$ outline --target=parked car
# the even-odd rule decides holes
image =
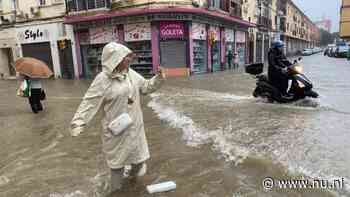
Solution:
[[[322,52],[322,49],[318,47],[315,47],[313,50],[314,53],[318,53]]]
[[[309,56],[313,54],[313,50],[311,49],[305,49],[302,51],[302,55],[305,56]]]
[[[339,58],[346,58],[348,55],[349,49],[349,45],[346,43],[342,43],[338,45],[336,51],[335,56]]]

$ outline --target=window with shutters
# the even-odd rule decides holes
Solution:
[[[39,0],[39,6],[45,6],[46,4],[46,0]]]
[[[102,8],[109,8],[111,4],[111,0],[66,0],[67,5],[70,12],[86,10],[90,10]]]
[[[213,8],[220,9],[221,8],[220,4],[221,0],[211,0],[211,7]]]

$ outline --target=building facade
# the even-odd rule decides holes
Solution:
[[[143,0],[127,1],[106,1],[100,4],[95,3],[98,7],[90,6],[89,1],[72,0],[67,2],[69,13],[64,23],[73,25],[77,42],[76,47],[80,57],[78,74],[83,78],[93,78],[101,69],[101,62],[100,58],[103,47],[107,42],[114,41],[125,44],[137,54],[138,59],[131,64],[132,68],[146,76],[152,75],[159,66],[163,66],[169,76],[181,76],[200,73],[213,72],[227,69],[232,62],[229,54],[237,53],[240,64],[246,64],[248,53],[246,44],[248,28],[255,25],[241,19],[241,6],[240,1],[232,0],[214,0],[206,1],[198,0],[194,1],[188,0],[160,1],[151,2]]]
[[[271,43],[275,38],[277,32],[276,25],[277,27],[277,22],[276,18],[277,14],[277,0],[265,0],[267,1],[259,0],[244,0],[243,7],[243,19],[251,22],[257,25],[249,29],[249,42],[248,42],[250,54],[249,58],[249,62],[265,62],[267,59],[267,52],[271,45]]]
[[[14,63],[19,57],[33,57],[45,61],[52,70],[57,78],[61,77],[69,79],[73,79],[78,74],[75,73],[77,62],[73,29],[72,26],[64,24],[63,20],[66,13],[66,6],[64,0],[47,0],[43,1],[33,0],[1,0],[2,5],[0,32],[1,61],[0,68],[0,74],[4,77],[15,76]],[[65,41],[64,47],[59,48],[59,42]]]
[[[285,41],[285,51],[287,55],[294,55],[305,48],[311,48],[316,46],[320,39],[318,29],[304,13],[290,0],[243,0],[243,19],[256,24],[256,27],[249,29],[249,49],[250,53],[249,62],[265,62],[267,59],[267,53],[272,41],[279,40]]]
[[[340,24],[340,37],[345,40],[350,41],[350,0],[343,0],[342,3],[341,11]]]
[[[281,33],[281,38],[286,44],[286,54],[291,55],[299,54],[303,49],[308,48],[313,48],[319,45],[320,38],[320,34],[319,30],[315,24],[290,0],[285,0],[286,4],[282,3],[280,8],[282,20],[280,26],[282,34]]]
[[[227,69],[232,65],[235,57],[241,65],[252,62],[266,62],[268,50],[274,40],[283,40],[286,44],[285,52],[289,55],[294,55],[303,49],[316,46],[319,39],[319,30],[300,9],[290,0],[159,0],[155,1],[139,0],[1,0],[0,5],[0,77],[15,76],[13,65],[17,58],[25,56],[34,57],[42,60],[47,63],[54,72],[55,76],[69,79],[76,78],[92,78],[102,70],[101,61],[101,55],[103,47],[106,43],[113,41],[125,44],[135,52],[138,57],[130,66],[138,72],[146,76],[152,76],[159,66],[165,67],[168,76],[180,76],[219,71]]]

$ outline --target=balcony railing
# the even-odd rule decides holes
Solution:
[[[110,8],[111,4],[111,0],[66,0],[66,3],[68,12],[74,12],[87,10],[91,10],[105,8]]]
[[[272,20],[270,18],[264,17],[258,17],[258,26],[264,27],[270,29],[272,29]]]

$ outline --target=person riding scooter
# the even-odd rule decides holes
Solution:
[[[288,61],[283,51],[284,45],[285,44],[281,41],[274,41],[271,48],[268,53],[268,65],[269,63],[268,72],[268,77],[270,81],[281,93],[283,97],[288,98],[294,96],[287,92],[288,86],[288,82],[289,78],[288,73],[288,67],[292,65],[292,63]]]

